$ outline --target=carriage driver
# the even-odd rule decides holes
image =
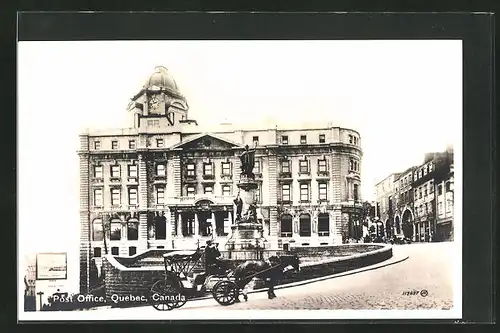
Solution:
[[[221,254],[217,246],[211,239],[206,242],[205,255],[205,270],[208,275],[217,275],[223,273],[227,268],[227,261],[221,258]]]

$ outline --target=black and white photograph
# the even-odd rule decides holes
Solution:
[[[462,318],[462,166],[463,56],[461,40],[178,40],[18,41],[18,90],[19,208],[18,222],[19,320],[210,320],[233,319],[447,319]]]

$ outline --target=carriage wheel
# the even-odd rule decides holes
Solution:
[[[184,305],[186,301],[185,296],[183,301],[176,300],[171,297],[178,294],[182,294],[178,287],[169,280],[159,280],[152,285],[151,292],[151,302],[153,306],[156,310],[162,311],[166,311],[174,309]]]
[[[234,282],[230,281],[219,281],[213,288],[212,294],[215,300],[221,305],[226,306],[234,304],[238,295],[238,288]]]

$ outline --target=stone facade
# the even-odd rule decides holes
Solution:
[[[274,250],[298,246],[334,245],[342,243],[343,229],[348,233],[352,224],[361,219],[360,171],[362,155],[360,134],[354,130],[332,126],[304,129],[277,128],[252,130],[239,129],[202,132],[195,121],[188,118],[188,106],[167,70],[160,66],[140,92],[133,97],[128,111],[133,121],[133,127],[106,131],[89,131],[80,135],[81,229],[81,288],[83,293],[88,287],[88,269],[91,258],[102,256],[107,253],[119,256],[132,256],[150,249],[192,249],[214,238],[222,249],[229,238],[234,218],[233,200],[237,194],[240,171],[239,157],[245,146],[256,147],[256,165],[254,171],[259,187],[257,194],[258,217],[264,228],[264,236]]]
[[[384,224],[387,238],[393,235],[404,236],[415,241],[453,240],[453,201],[454,195],[453,182],[453,150],[450,146],[446,151],[426,154],[421,165],[411,167],[401,173],[392,174],[375,186],[376,199],[380,209],[380,219]]]

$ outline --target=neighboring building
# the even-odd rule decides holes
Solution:
[[[450,148],[442,163],[437,167],[435,180],[436,190],[436,204],[437,208],[436,227],[436,240],[453,240],[454,201],[454,175],[453,152],[451,148]]]
[[[393,173],[380,182],[375,185],[375,192],[376,204],[378,208],[377,216],[379,221],[383,223],[384,230],[383,235],[384,233],[387,238],[391,238],[394,234],[393,227],[394,229],[394,220],[396,209],[395,196],[397,191],[396,190],[397,184],[396,186],[395,180],[399,178],[400,174],[398,173]]]
[[[354,130],[336,127],[305,129],[281,128],[276,127],[254,130],[224,130],[208,133],[200,131],[197,122],[189,118],[187,100],[180,92],[174,80],[165,67],[157,67],[140,92],[132,98],[129,109],[133,127],[106,131],[91,131],[80,135],[80,158],[81,292],[88,291],[90,261],[108,252],[113,255],[131,256],[149,249],[178,249],[193,248],[214,237],[223,249],[226,241],[231,235],[231,225],[234,221],[233,200],[238,193],[237,185],[240,175],[240,155],[246,145],[256,148],[254,173],[260,185],[255,197],[260,207],[258,216],[264,225],[265,235],[271,247],[277,249],[291,243],[297,246],[340,244],[343,236],[350,237],[354,226],[361,223],[362,214],[360,169],[362,155],[360,134]],[[104,238],[103,228],[109,230]]]
[[[413,180],[413,172],[416,167],[411,167],[398,175],[394,180],[394,185],[395,191],[394,196],[395,200],[394,223],[394,234],[400,237],[405,237],[411,239],[413,238],[414,204],[414,195],[412,186]]]
[[[24,281],[24,311],[36,311],[36,259],[31,256],[26,256],[24,262],[26,269],[25,274],[23,279]]]
[[[25,286],[25,296],[35,296],[35,292],[36,272],[36,261],[34,260],[30,260],[26,267],[26,273],[24,278]]]
[[[414,207],[415,217],[413,225],[413,229],[414,241],[429,241],[435,232],[435,187],[434,178],[436,165],[433,154],[427,154],[424,163],[413,170],[413,183],[412,185],[414,193]]]
[[[415,241],[448,240],[453,238],[453,148],[448,148],[445,152],[429,153],[425,155],[424,161],[421,165],[409,168],[403,172],[392,174],[375,186],[378,214],[385,227],[385,236],[389,238],[393,235],[404,236]]]

